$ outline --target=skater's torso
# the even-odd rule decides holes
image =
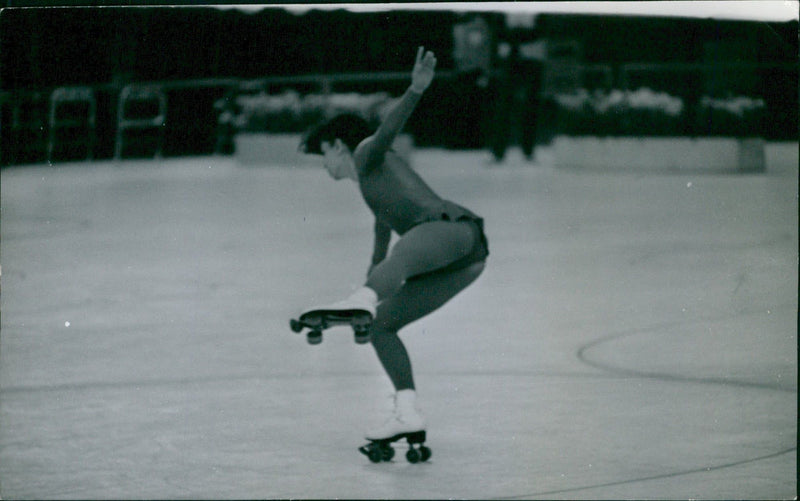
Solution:
[[[448,220],[455,221],[464,217],[472,219],[478,217],[465,208],[439,197],[403,159],[390,149],[385,155],[381,164],[363,169],[359,174],[359,184],[363,198],[378,219],[386,224],[400,235],[422,222],[437,220]]]

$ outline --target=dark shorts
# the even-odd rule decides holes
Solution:
[[[446,273],[466,268],[476,263],[485,261],[489,254],[488,241],[484,232],[484,223],[482,218],[475,216],[461,216],[453,223],[458,224],[468,224],[472,231],[474,236],[474,244],[471,251],[466,255],[451,263],[445,266],[418,276],[422,276],[434,273]],[[448,220],[445,214],[441,220],[446,221]]]

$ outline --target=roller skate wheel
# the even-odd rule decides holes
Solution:
[[[321,343],[322,341],[322,333],[319,331],[310,331],[307,335],[307,340],[309,344],[313,345],[317,345]]]
[[[432,455],[432,453],[431,449],[426,446],[421,446],[419,449],[420,455],[420,459],[423,463],[424,462],[428,461]]]
[[[393,458],[395,454],[395,449],[390,446],[384,446],[381,451],[382,457],[381,459],[386,462],[391,461]]]
[[[412,448],[408,450],[406,454],[406,458],[408,462],[413,464],[418,463],[421,459],[421,453],[415,449],[413,448]]]
[[[379,463],[383,460],[384,454],[379,448],[375,447],[369,449],[368,456],[371,462],[375,463]]]
[[[365,344],[370,342],[371,337],[368,331],[364,332],[355,331],[355,342],[358,344]]]

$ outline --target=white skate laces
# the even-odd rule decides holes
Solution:
[[[416,394],[414,390],[400,390],[395,396],[395,401],[394,410],[391,416],[378,428],[367,432],[366,437],[369,440],[380,440],[389,439],[399,435],[423,431],[425,430],[425,420],[416,405]]]

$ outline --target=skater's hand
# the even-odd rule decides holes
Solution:
[[[432,51],[424,51],[424,47],[419,46],[414,67],[412,73],[412,77],[411,90],[417,93],[423,93],[428,87],[433,79],[437,60]]]

